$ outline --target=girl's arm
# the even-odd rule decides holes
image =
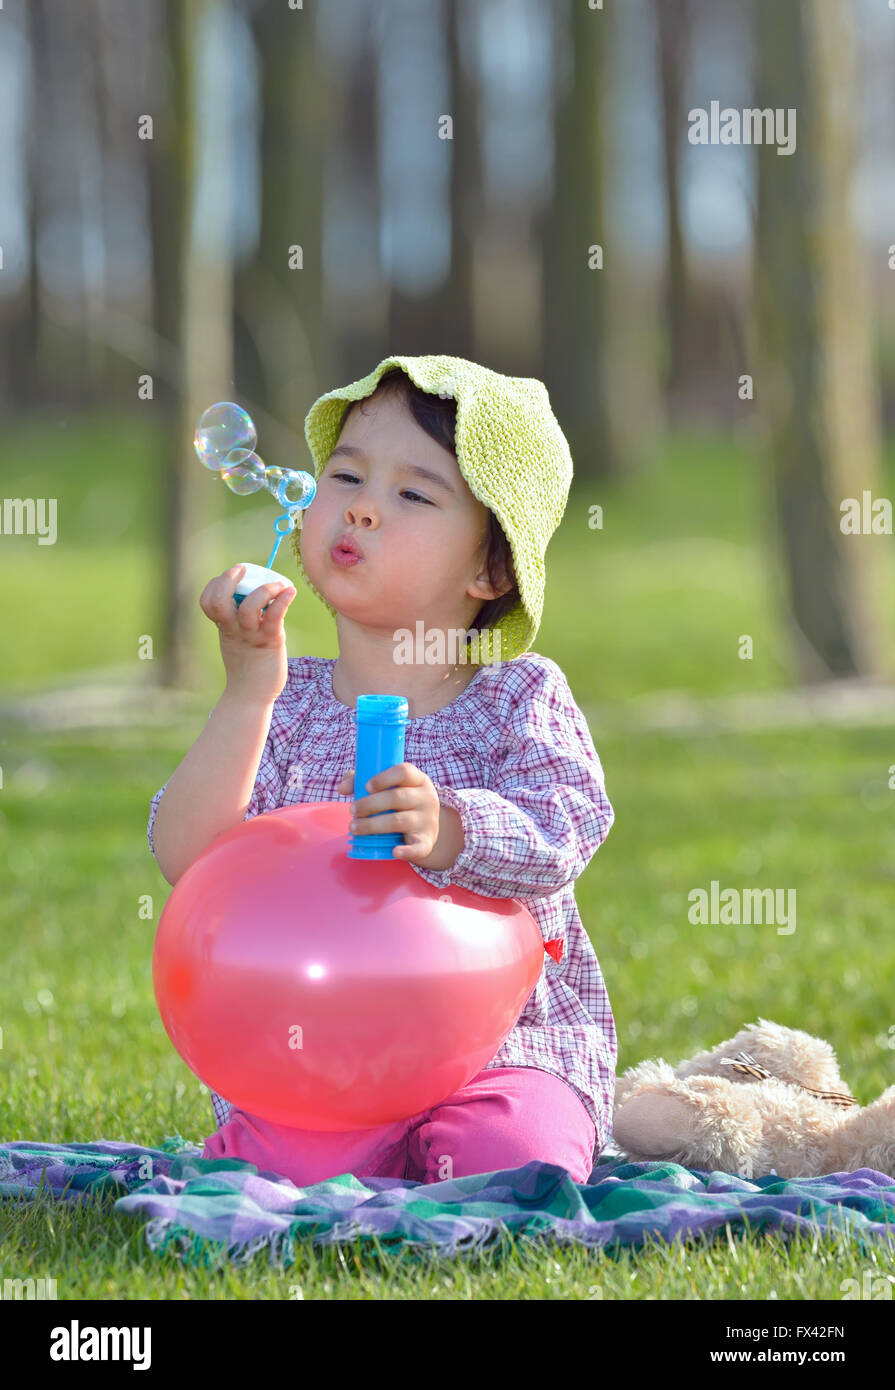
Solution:
[[[233,600],[234,585],[244,572],[244,565],[236,565],[209,581],[199,599],[201,609],[218,626],[222,658],[227,678],[225,689],[202,733],[160,792],[153,799],[148,830],[149,845],[166,879],[172,884],[217,836],[241,823],[252,800],[257,778],[263,792],[271,777],[268,766],[259,773],[275,702],[287,682],[288,668],[283,617],[296,593],[294,587],[277,580],[258,587],[238,607]]]
[[[159,800],[154,799],[148,834],[150,846],[165,878],[173,885],[189,865],[205,850],[215,837],[243,822],[251,800],[270,725],[274,702],[263,699],[259,701],[224,690],[205,727],[167,783]]]

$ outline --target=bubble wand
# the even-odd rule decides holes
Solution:
[[[199,419],[194,438],[194,449],[203,466],[226,484],[231,491],[240,496],[252,494],[265,487],[286,510],[273,522],[276,539],[266,567],[247,563],[233,597],[237,606],[255,589],[272,581],[292,582],[271,568],[283,538],[291,532],[316,495],[316,481],[306,472],[266,465],[256,453],[257,431],[246,410],[231,402],[218,402],[207,409]]]

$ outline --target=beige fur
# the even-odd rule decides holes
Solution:
[[[760,1018],[729,1040],[672,1068],[664,1059],[645,1061],[629,1069],[617,1080],[612,1138],[615,1145],[632,1161],[667,1159],[688,1167],[737,1173],[747,1179],[772,1173],[789,1178],[868,1168],[895,1176],[895,1084],[870,1105],[846,1108],[811,1094],[801,1087],[851,1094],[840,1075],[836,1055],[829,1042]],[[721,1064],[721,1058],[732,1058],[743,1051],[774,1075],[760,1080]]]

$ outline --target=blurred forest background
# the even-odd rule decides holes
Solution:
[[[568,574],[622,619],[593,634],[594,651],[628,674],[601,692],[619,698],[651,688],[701,688],[713,669],[719,689],[893,675],[895,562],[891,536],[841,534],[841,500],[886,495],[895,404],[895,333],[892,308],[895,229],[895,13],[873,0],[623,0],[486,0],[7,0],[0,17],[0,399],[5,417],[4,493],[58,497],[60,545],[37,547],[33,536],[3,535],[15,595],[47,583],[62,585],[62,607],[6,653],[0,680],[18,690],[63,671],[134,664],[135,626],[156,641],[143,677],[174,689],[202,680],[209,640],[195,600],[208,577],[240,557],[266,561],[274,512],[211,486],[190,449],[196,419],[213,400],[235,398],[253,414],[265,462],[308,467],[302,419],[317,394],[362,375],[388,353],[450,352],[545,381],[572,448],[577,478],[549,573]],[[689,143],[689,110],[720,106],[798,109],[797,148]],[[728,636],[762,637],[751,673],[701,645],[716,619]],[[300,644],[332,637],[299,602],[289,616]],[[76,586],[85,615],[76,629],[62,615]],[[587,529],[594,504],[603,507],[603,529]]]
[[[224,685],[217,630],[197,605],[206,580],[241,560],[267,563],[278,509],[267,493],[237,498],[198,463],[191,442],[200,413],[216,400],[236,400],[252,414],[265,463],[308,469],[302,420],[317,394],[356,379],[389,354],[455,353],[546,382],[576,464],[567,510],[548,551],[545,611],[534,649],[558,661],[594,733],[617,822],[575,892],[609,988],[619,1039],[618,1071],[648,1056],[690,1057],[760,1016],[830,1039],[862,1104],[892,1083],[895,843],[895,548],[890,532],[843,533],[840,505],[895,499],[895,10],[876,0],[585,0],[2,0],[0,12],[0,451],[4,620],[0,628],[0,1016],[3,1032],[0,1138],[143,1141],[210,1132],[208,1093],[171,1049],[153,999],[150,943],[167,887],[145,843],[150,799],[193,745]],[[8,1222],[5,1248],[88,1297],[158,1293],[95,1222],[64,1228],[65,1253],[40,1216],[40,1237]],[[786,936],[767,923],[694,927],[687,895],[712,881],[798,891],[798,930]],[[796,148],[689,142],[691,109],[794,109]],[[749,1296],[840,1297],[841,1263],[783,1254]],[[337,630],[322,603],[301,586],[286,621],[289,654],[337,655]],[[686,1296],[728,1296],[749,1281],[736,1251],[715,1283],[688,1248]],[[59,503],[53,544],[15,525],[14,500]],[[661,1262],[638,1285],[641,1296],[669,1297]]]

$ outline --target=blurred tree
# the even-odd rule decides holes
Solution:
[[[301,439],[304,414],[333,371],[327,319],[323,309],[324,284],[322,236],[325,137],[332,120],[333,91],[320,58],[316,33],[316,6],[293,10],[278,0],[260,0],[253,10],[252,23],[259,61],[258,86],[262,115],[260,138],[261,203],[259,241],[255,255],[236,275],[236,308],[240,347],[239,378],[248,380],[248,395],[257,396],[276,421],[289,429],[293,449],[295,434]]]
[[[38,244],[40,187],[39,180],[40,144],[46,121],[46,106],[43,100],[47,84],[46,59],[46,35],[47,21],[45,0],[32,0],[23,16],[11,14],[3,21],[16,29],[23,57],[26,53],[30,67],[30,90],[24,151],[25,171],[26,266],[22,282],[16,294],[0,299],[0,342],[2,346],[2,366],[0,370],[0,394],[21,410],[37,405],[42,393],[40,346],[40,292],[37,248]]]
[[[763,407],[797,643],[799,674],[807,680],[877,672],[881,645],[875,574],[886,540],[872,535],[842,535],[840,503],[878,485],[879,430],[875,370],[871,361],[869,305],[850,208],[850,185],[854,162],[854,54],[850,10],[823,0],[797,0],[782,6],[774,0],[756,0],[757,106],[791,111],[790,121],[797,119],[795,152],[783,156],[772,143],[759,145],[756,254],[757,320],[760,359],[756,369],[756,398]]]
[[[672,404],[687,380],[689,278],[681,208],[681,148],[686,125],[684,117],[684,88],[691,36],[691,0],[651,0],[655,15],[658,46],[662,117],[662,145],[665,194],[666,254],[664,294],[667,342],[667,361],[664,386]]]
[[[132,145],[133,130],[122,131],[112,89],[107,81],[108,67],[102,60],[108,34],[102,0],[94,0],[90,14],[74,17],[81,32],[81,51],[74,45],[77,67],[84,76],[85,98],[78,145],[82,163],[79,182],[92,188],[94,205],[85,219],[84,238],[92,237],[102,244],[103,271],[85,278],[83,359],[87,367],[93,402],[107,402],[114,388],[115,373],[120,364],[106,340],[104,327],[109,296],[108,269],[110,245],[114,235],[114,204],[108,196],[108,180],[117,165],[120,145],[125,142]],[[83,179],[89,169],[91,178]]]
[[[542,373],[574,458],[584,472],[604,476],[617,472],[620,462],[610,416],[607,364],[611,326],[606,278],[616,272],[615,247],[607,244],[604,189],[609,109],[606,93],[612,22],[611,10],[592,10],[585,4],[563,0],[551,8],[556,28],[554,47],[557,62],[554,130],[554,192],[542,215],[544,321]],[[606,268],[591,266],[592,246],[601,246]]]
[[[450,272],[434,298],[433,311],[438,324],[439,352],[468,357],[474,355],[473,299],[475,234],[481,221],[483,200],[480,113],[477,76],[467,63],[463,43],[465,27],[469,25],[471,12],[463,0],[445,0],[447,52],[451,112],[453,116],[453,139],[450,143],[450,221],[451,253]]]
[[[427,295],[411,295],[395,284],[389,294],[388,342],[399,346],[390,350],[411,354],[435,352],[469,357],[473,351],[473,256],[475,229],[480,218],[482,202],[479,113],[476,81],[464,62],[462,32],[469,15],[463,0],[439,0],[444,15],[438,30],[444,37],[449,96],[448,111],[452,119],[452,140],[439,140],[433,125],[433,143],[439,155],[450,162],[449,188],[450,256],[448,273],[437,288]]]
[[[154,367],[153,401],[166,412],[167,434],[162,523],[163,563],[162,655],[156,667],[161,685],[188,686],[196,680],[195,628],[198,619],[199,557],[192,543],[201,509],[208,515],[208,493],[191,444],[196,422],[205,407],[225,395],[231,380],[232,316],[231,269],[225,244],[194,216],[200,156],[211,157],[210,149],[200,150],[201,141],[225,138],[226,122],[213,121],[199,128],[198,90],[203,26],[221,0],[166,0],[164,39],[168,81],[158,93],[153,140],[145,142],[149,159],[155,329],[158,354]]]
[[[147,142],[136,138],[139,116],[149,111],[158,88],[163,7],[158,0],[137,9],[125,7],[120,0],[93,0],[94,16],[91,63],[98,167],[92,212],[96,239],[102,243],[101,270],[86,328],[98,360],[99,398],[107,407],[117,397],[129,407],[134,403],[134,369],[143,370],[153,350],[151,323],[152,305],[151,237],[149,228]]]
[[[380,230],[382,195],[380,183],[378,89],[380,78],[372,5],[364,2],[354,23],[350,53],[331,68],[334,113],[327,149],[334,184],[342,198],[344,220],[349,223],[355,274],[359,263],[364,267],[363,290],[345,294],[338,253],[334,253],[333,283],[326,285],[338,334],[336,353],[338,374],[330,383],[355,380],[367,374],[383,355],[383,329],[387,316],[388,286],[380,256]]]
[[[96,19],[92,13],[78,17],[68,8],[53,7],[44,0],[33,0],[18,33],[31,51],[31,92],[26,128],[26,219],[29,261],[26,284],[12,309],[14,319],[7,329],[10,354],[9,377],[19,403],[85,404],[99,393],[100,383],[96,376],[97,355],[86,329],[90,306],[89,194],[98,157],[93,126],[92,60]]]

